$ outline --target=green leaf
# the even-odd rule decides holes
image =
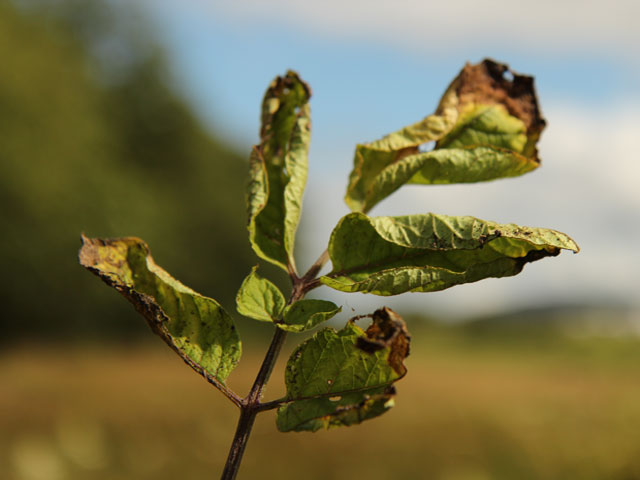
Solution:
[[[386,296],[409,292],[423,292],[441,290],[460,284],[474,282],[485,278],[517,275],[525,264],[545,257],[558,255],[562,249],[580,251],[575,242],[565,234],[550,229],[523,227],[512,224],[499,224],[467,216],[457,217],[433,214],[372,218],[360,213],[351,213],[342,218],[332,233],[329,246],[329,253],[334,269],[319,281],[339,291],[369,293]]]
[[[526,157],[507,150],[482,146],[484,147],[454,148],[445,148],[422,154],[411,155],[389,166],[383,170],[373,179],[365,196],[365,204],[372,206],[388,196],[406,183],[439,184],[448,184],[486,181],[498,178],[516,176],[526,173],[537,167],[537,163]]]
[[[79,259],[81,264],[127,298],[145,318],[152,329],[194,369],[205,376],[211,376],[223,384],[237,363],[241,354],[241,344],[232,319],[215,300],[202,296],[173,278],[153,261],[146,244],[138,238],[92,239],[83,236]]]
[[[263,99],[261,121],[261,143],[253,147],[250,159],[250,177],[247,200],[249,220],[249,231],[251,245],[258,256],[282,268],[286,271],[295,270],[293,255],[295,236],[301,212],[303,192],[306,184],[308,164],[307,158],[310,139],[310,112],[308,102],[312,91],[298,76],[295,72],[290,71],[283,77],[278,77],[272,82]]]
[[[286,300],[278,287],[268,280],[259,276],[256,272],[257,265],[244,280],[236,296],[237,309],[240,314],[260,321],[277,322],[286,304]]]
[[[312,299],[304,299],[290,305],[285,308],[282,322],[278,325],[281,329],[292,332],[300,332],[311,329],[323,322],[331,318],[341,311],[341,307],[339,307],[332,302],[328,301]]]
[[[513,151],[521,154],[527,142],[526,127],[523,121],[510,115],[504,105],[480,105],[470,104],[460,114],[454,128],[443,138],[438,141],[438,148],[458,148],[477,145],[488,145]]]
[[[394,383],[407,373],[403,362],[409,352],[410,339],[403,319],[387,307],[374,311],[372,324],[365,332],[351,321],[340,331],[329,328],[324,329],[302,344],[293,352],[286,367],[285,378],[287,389],[287,404],[279,408],[277,416],[277,425],[280,431],[315,431],[322,428],[353,425],[382,414],[393,406]]]
[[[393,133],[377,141],[357,146],[345,201],[352,210],[365,212],[406,183],[433,184],[477,182],[524,174],[538,167],[540,162],[537,156],[536,143],[546,123],[540,114],[532,78],[510,72],[507,66],[488,60],[476,65],[466,65],[446,91],[436,112],[422,121]],[[421,153],[420,146],[429,142],[435,142],[434,150]]]

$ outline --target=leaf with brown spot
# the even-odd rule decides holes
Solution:
[[[407,374],[403,362],[409,352],[410,338],[401,317],[387,307],[374,312],[372,325],[365,332],[351,320],[340,332],[330,328],[324,329],[302,344],[293,352],[286,367],[285,378],[287,389],[287,403],[278,409],[277,424],[280,431],[315,431],[319,429],[356,424],[382,414],[392,406],[395,393],[393,384]]]
[[[452,216],[432,214],[423,214],[394,217],[370,217],[361,213],[351,213],[342,218],[332,233],[328,250],[333,270],[319,279],[323,284],[340,291],[369,293],[384,296],[395,295],[407,292],[431,292],[492,277],[498,278],[519,274],[527,263],[558,254],[564,249],[579,252],[577,244],[566,234],[550,229],[526,227],[510,224],[500,224],[467,216]]]
[[[467,183],[485,181],[524,174],[538,167],[540,162],[537,156],[536,144],[545,125],[539,109],[532,77],[511,72],[507,66],[487,59],[476,65],[467,64],[446,90],[435,113],[416,123],[373,142],[357,146],[352,170],[345,200],[352,210],[365,212],[406,183],[434,184]],[[436,146],[430,151],[421,151],[421,146],[433,141]]]
[[[133,237],[110,239],[88,238],[83,235],[79,263],[126,297],[144,317],[154,332],[158,335],[195,370],[213,384],[223,384],[239,360],[241,353],[241,344],[232,319],[215,300],[202,296],[173,278],[155,263],[146,244],[142,240]]]
[[[310,138],[310,110],[308,102],[311,95],[310,87],[292,70],[285,75],[276,77],[270,85],[265,94],[262,105],[260,144],[253,147],[250,157],[250,178],[247,197],[249,222],[248,226],[251,245],[258,256],[282,268],[286,271],[295,270],[293,255],[295,236],[301,212],[303,192],[306,184],[308,165],[308,153]]]

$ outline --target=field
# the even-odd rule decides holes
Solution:
[[[356,427],[315,433],[281,434],[275,430],[273,411],[259,416],[238,478],[245,479],[425,479],[448,480],[511,479],[640,479],[640,341],[636,338],[579,338],[525,331],[502,335],[473,333],[466,329],[425,327],[415,330],[407,377],[398,383],[397,406],[384,416]],[[236,409],[185,365],[156,338],[145,344],[20,345],[0,351],[0,478],[8,480],[124,479],[213,479],[219,476],[235,426]],[[247,341],[245,359],[229,381],[242,394],[247,391],[261,358],[251,353],[265,351],[267,339]],[[266,394],[269,399],[281,395],[281,363]]]

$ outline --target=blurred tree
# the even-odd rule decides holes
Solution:
[[[245,234],[243,190],[246,162],[207,132],[170,86],[161,54],[135,17],[137,28],[126,27],[131,14],[112,2],[44,2],[0,3],[0,57],[3,63],[0,84],[0,262],[3,272],[0,282],[0,300],[4,308],[0,319],[4,340],[27,335],[129,334],[147,329],[130,307],[84,271],[75,261],[81,231],[93,236],[140,236],[148,242],[158,263],[189,285],[229,305],[252,260]]]

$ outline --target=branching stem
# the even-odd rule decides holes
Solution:
[[[273,338],[249,394],[238,402],[236,395],[230,396],[223,391],[232,401],[240,407],[241,411],[236,430],[222,475],[221,480],[235,480],[242,459],[257,413],[278,407],[285,400],[278,400],[274,402],[260,403],[262,394],[272,372],[279,354],[286,338],[287,332],[276,327]],[[310,285],[319,286],[316,277],[329,258],[326,250],[301,278],[295,274],[295,269],[290,268],[290,277],[294,288],[287,304],[294,303],[302,299],[309,290]]]
[[[302,278],[302,282],[309,283],[315,279],[322,268],[326,263],[329,259],[329,255],[328,250],[325,250],[314,263],[309,269],[306,274]]]

